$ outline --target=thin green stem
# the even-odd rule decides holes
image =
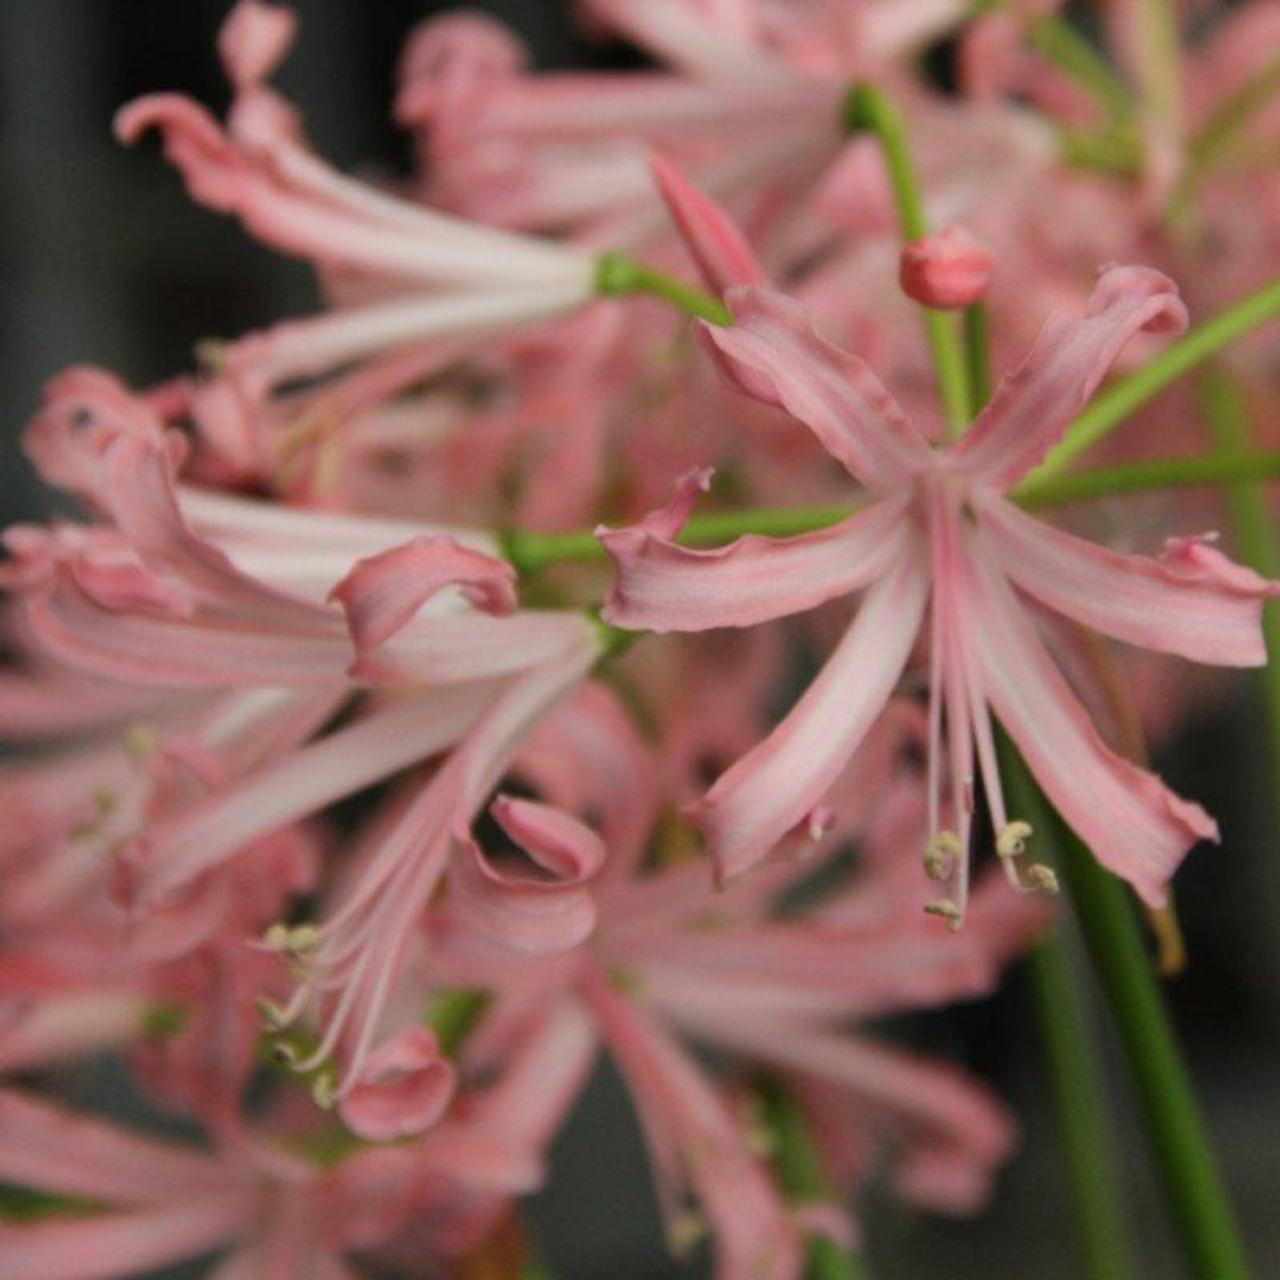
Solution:
[[[1224,494],[1236,549],[1247,565],[1266,578],[1280,578],[1280,541],[1263,486],[1251,477],[1229,486]],[[1246,407],[1238,389],[1221,370],[1211,370],[1197,388],[1202,409],[1223,462],[1247,457],[1252,435]],[[1266,717],[1270,760],[1276,796],[1280,798],[1280,602],[1271,599],[1264,604],[1262,626],[1269,661],[1256,673]]]
[[[1280,477],[1280,451],[1145,460],[1061,476],[1033,477],[1014,490],[1015,499],[1027,509],[1041,509],[1123,494],[1263,480]],[[745,535],[788,537],[828,527],[858,512],[857,504],[829,504],[719,512],[691,517],[681,533],[680,542],[695,547],[719,545]],[[509,530],[502,539],[503,555],[523,574],[533,574],[557,563],[604,561],[606,553],[592,530],[560,532]]]
[[[1055,935],[1039,943],[1030,956],[1029,965],[1037,1021],[1050,1072],[1057,1119],[1084,1272],[1090,1280],[1118,1280],[1139,1275],[1121,1193],[1123,1184],[1109,1124],[1105,1078],[1093,1026],[1080,984],[1083,974],[1060,928]]]
[[[804,1117],[784,1088],[774,1081],[761,1085],[760,1098],[771,1141],[773,1163],[780,1185],[790,1201],[801,1204],[830,1200],[831,1191]],[[866,1280],[859,1259],[830,1237],[814,1234],[806,1243],[805,1280]]]
[[[1062,441],[1049,455],[1035,474],[1036,480],[1062,471],[1069,462],[1104,437],[1153,396],[1251,330],[1280,315],[1280,278],[1248,295],[1195,328],[1135,372],[1119,380],[1097,395],[1068,428]]]
[[[967,380],[970,399],[969,411],[970,419],[976,418],[991,396],[991,378],[989,344],[989,318],[985,303],[977,302],[966,308],[963,314],[963,338],[968,375]]]
[[[854,86],[846,98],[843,116],[846,129],[851,133],[870,132],[876,136],[884,157],[904,242],[913,242],[926,236],[929,231],[922,198],[910,155],[904,118],[894,103],[876,86],[863,83]],[[960,434],[968,423],[969,396],[964,355],[954,316],[947,312],[924,307],[924,322],[937,374],[940,392],[953,436]]]
[[[1255,452],[1230,455],[1205,455],[1145,460],[1062,475],[1034,474],[1012,492],[1019,504],[1031,509],[1061,506],[1082,501],[1127,494],[1238,483],[1242,481],[1259,482],[1280,477],[1280,452]]]
[[[1248,1280],[1250,1272],[1226,1193],[1194,1096],[1191,1083],[1124,884],[1102,867],[1045,802],[1040,801],[1040,833],[1060,854],[1059,862],[1095,974],[1111,1014],[1138,1097],[1146,1131],[1189,1270],[1199,1280]]]
[[[1096,1031],[1084,991],[1085,973],[1063,924],[1038,944],[1028,959],[1036,1019],[1050,1077],[1069,1190],[1086,1280],[1126,1280],[1139,1274],[1124,1211],[1123,1181],[1111,1132],[1105,1076]],[[1041,851],[1060,863],[1062,855],[1045,847],[1053,829],[1041,797],[1025,767],[1006,739],[1000,742],[1001,773],[1012,809],[1032,825]]]
[[[1113,120],[1133,113],[1133,99],[1128,87],[1105,58],[1076,28],[1056,14],[1048,14],[1033,20],[1027,31],[1027,41],[1040,55],[1063,71],[1094,96]]]
[[[1222,101],[1199,128],[1187,145],[1189,176],[1193,182],[1219,160],[1242,135],[1247,126],[1280,90],[1280,55],[1277,55],[1235,92]]]
[[[724,326],[732,324],[732,315],[722,301],[686,282],[656,270],[619,252],[609,252],[601,255],[596,264],[596,292],[604,296],[620,296],[632,294],[648,294],[668,302],[690,315]]]

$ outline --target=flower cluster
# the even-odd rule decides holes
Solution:
[[[1017,1139],[1013,1117],[989,1088],[956,1066],[898,1046],[877,1021],[983,995],[1053,921],[1059,877],[1005,781],[1015,751],[1069,829],[1155,911],[1185,854],[1218,826],[1135,759],[1133,725],[1166,735],[1199,689],[1166,655],[1231,669],[1265,664],[1261,611],[1280,586],[1228,558],[1198,527],[1215,509],[1174,504],[1161,553],[1145,554],[1152,514],[1063,527],[1028,512],[1027,490],[1108,376],[1141,368],[1202,313],[1280,271],[1275,104],[1248,97],[1280,32],[1274,4],[1242,5],[1185,58],[1172,90],[1130,3],[1112,5],[1110,79],[1079,78],[1039,39],[1055,5],[815,0],[581,0],[593,30],[644,52],[645,71],[542,74],[498,23],[466,11],[424,22],[404,49],[395,118],[415,136],[417,173],[385,187],[351,179],[322,160],[270,78],[297,35],[292,12],[263,0],[236,0],[217,44],[232,96],[225,120],[170,92],[125,105],[115,124],[123,143],[156,133],[192,198],[314,267],[324,303],[315,314],[198,348],[197,368],[148,389],[85,366],[55,376],[23,442],[41,478],[79,504],[80,518],[8,528],[0,715],[16,753],[0,769],[0,1183],[38,1193],[31,1213],[0,1212],[0,1279],[120,1278],[217,1252],[217,1277],[522,1274],[529,1252],[517,1204],[549,1176],[548,1150],[603,1048],[619,1066],[645,1134],[670,1247],[685,1251],[706,1235],[722,1280],[799,1280],[813,1240],[852,1250],[861,1236],[854,1192],[878,1178],[909,1203],[949,1214],[980,1210]],[[148,1109],[187,1117],[200,1145],[136,1134],[61,1097],[65,1068],[104,1053],[123,1061]],[[1168,454],[1198,413],[1176,389],[1099,450],[1113,460]],[[913,209],[909,176],[850,86],[872,82],[902,104],[926,200]],[[1259,401],[1280,389],[1275,353],[1245,342],[1221,368]],[[820,1186],[793,1186],[777,1101],[812,1139]],[[959,88],[945,99],[924,73],[926,46],[953,41]],[[1005,376],[982,394],[987,348]]]

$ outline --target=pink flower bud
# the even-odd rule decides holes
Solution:
[[[957,226],[951,226],[937,234],[928,236],[905,246],[901,253],[899,278],[903,291],[916,302],[937,309],[959,309],[981,300],[987,291],[993,260],[991,253],[967,231]]]

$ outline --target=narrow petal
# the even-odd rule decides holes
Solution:
[[[148,1205],[165,1201],[187,1188],[207,1194],[226,1186],[226,1175],[213,1158],[198,1151],[138,1136],[103,1120],[65,1110],[15,1090],[0,1091],[0,1180],[62,1195],[77,1196],[118,1205]]]
[[[883,492],[906,484],[931,461],[929,446],[865,363],[820,337],[803,307],[781,294],[756,286],[731,289],[726,297],[735,321],[729,328],[702,324],[700,330],[704,344],[730,384],[764,403],[778,405],[811,429],[822,444],[851,474],[873,491]]]
[[[501,945],[538,955],[569,950],[585,941],[596,927],[596,905],[586,885],[605,863],[605,847],[597,834],[571,814],[544,804],[500,796],[490,809],[502,829],[527,852],[543,873],[521,873],[489,859],[476,841],[464,836],[459,840],[465,851],[449,881],[461,918]]]
[[[680,1019],[688,1032],[701,1039],[838,1088],[867,1116],[870,1129],[900,1145],[896,1178],[901,1191],[933,1207],[972,1212],[981,1207],[989,1195],[993,1174],[1014,1149],[1015,1129],[1012,1118],[998,1100],[955,1068],[889,1048],[865,1037],[853,1037],[793,1018],[764,1019],[706,1010],[696,1020]]]
[[[714,1240],[718,1275],[728,1280],[796,1280],[800,1273],[799,1246],[778,1194],[723,1101],[695,1063],[658,1023],[598,977],[586,989],[587,1000],[605,1041],[617,1061],[636,1104],[654,1167],[670,1243],[677,1253],[688,1242],[691,1209],[700,1208],[708,1220]],[[696,1206],[686,1202],[696,1195]]]
[[[804,820],[825,795],[888,700],[907,659],[919,629],[929,588],[929,578],[909,548],[868,592],[853,623],[813,684],[774,732],[723,775],[694,811],[694,819],[703,829],[721,883],[742,873],[763,858],[791,828]]]
[[[173,1263],[202,1256],[245,1229],[251,1221],[251,1206],[234,1199],[208,1199],[161,1209],[49,1221],[23,1226],[0,1224],[0,1280],[117,1280],[122,1276],[149,1272]]]
[[[1090,628],[1142,648],[1176,654],[1199,662],[1230,666],[1264,665],[1267,653],[1261,631],[1262,601],[1280,591],[1280,586],[1236,564],[1202,542],[1177,544],[1172,555],[1162,560],[1112,552],[1034,519],[998,496],[989,494],[975,498],[983,529],[991,536],[984,539],[984,551],[1016,585],[1049,607]]]
[[[976,634],[985,687],[994,711],[1009,732],[1050,801],[1103,865],[1130,882],[1149,906],[1164,905],[1167,882],[1190,847],[1202,839],[1218,840],[1218,826],[1204,810],[1169,791],[1158,778],[1108,749],[1044,647],[1007,583],[988,567],[978,563],[975,574],[979,593]]]
[[[158,901],[256,840],[379,781],[454,744],[478,720],[494,697],[493,685],[466,684],[395,700],[251,773],[236,784],[149,827],[138,855],[148,870],[146,895]]]
[[[1004,491],[1037,465],[1058,441],[1071,419],[1084,407],[1128,341],[1140,331],[1174,334],[1184,331],[1188,314],[1174,283],[1158,271],[1139,266],[1111,266],[1103,269],[1083,317],[1057,312],[1049,318],[1029,355],[1018,368],[1003,378],[991,400],[970,429],[949,452],[950,461],[972,479]]]
[[[764,272],[742,233],[727,212],[716,202],[697,189],[671,161],[656,153],[650,157],[650,166],[661,195],[688,249],[698,266],[706,284],[718,295],[737,285],[754,285],[766,283]]]
[[[749,534],[722,548],[701,551],[682,547],[639,526],[597,533],[615,563],[616,574],[602,615],[615,626],[661,632],[749,626],[808,609],[861,588],[884,571],[902,553],[907,496],[888,498],[829,528],[782,540]]]
[[[403,628],[429,599],[448,586],[456,586],[473,605],[494,614],[509,614],[516,608],[515,570],[506,562],[464,546],[444,535],[426,535],[359,561],[330,594],[344,609],[358,654],[363,658]]]
[[[434,1035],[423,1027],[409,1027],[393,1036],[371,1053],[357,1079],[340,1100],[339,1109],[344,1122],[355,1134],[370,1141],[386,1142],[426,1131],[442,1117],[453,1096],[456,1070],[441,1054]]]

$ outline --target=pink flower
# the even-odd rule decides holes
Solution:
[[[1261,602],[1277,588],[1229,561],[1202,540],[1174,545],[1161,561],[1103,550],[1031,519],[1001,495],[1042,459],[1130,337],[1140,331],[1178,331],[1187,317],[1172,282],[1149,268],[1114,267],[1104,270],[1084,316],[1054,315],[1024,363],[1004,380],[967,435],[946,450],[932,451],[863,362],[823,341],[794,302],[760,288],[731,290],[732,327],[703,329],[707,348],[740,391],[797,415],[876,501],[833,528],[786,540],[749,537],[718,551],[689,551],[671,542],[689,499],[661,519],[600,535],[618,570],[605,616],[616,625],[665,631],[755,625],[866,587],[861,610],[818,678],[775,731],[720,779],[696,809],[722,882],[750,868],[817,806],[886,703],[930,612],[930,871],[952,888],[937,910],[959,921],[966,907],[975,752],[992,813],[998,851],[1016,884],[1047,884],[1047,874],[1022,858],[1028,827],[1005,812],[989,715],[994,709],[1051,800],[1103,864],[1128,879],[1150,904],[1163,903],[1165,884],[1191,843],[1218,833],[1209,816],[1106,747],[1044,647],[1018,591],[1083,624],[1129,643],[1220,665],[1257,666],[1265,657],[1259,626]],[[955,832],[941,826],[942,730],[945,719]]]
[[[822,1095],[827,1130],[857,1143],[866,1164],[891,1163],[904,1196],[932,1207],[967,1213],[984,1202],[991,1176],[1014,1142],[1011,1120],[997,1102],[958,1071],[899,1052],[850,1026],[849,1022],[980,994],[993,988],[1002,964],[1022,949],[1050,915],[1042,901],[1013,894],[999,876],[987,878],[975,896],[972,927],[959,937],[938,930],[916,910],[905,911],[901,858],[869,856],[863,873],[797,918],[776,919],[775,897],[808,869],[782,860],[727,895],[714,893],[696,859],[654,868],[643,863],[662,798],[647,749],[605,687],[592,683],[542,725],[512,768],[565,810],[593,814],[610,855],[596,882],[597,931],[580,949],[512,966],[506,952],[451,924],[455,884],[441,903],[441,941],[436,959],[448,981],[493,987],[496,1003],[467,1043],[462,1068],[482,1071],[523,1028],[574,1007],[588,1017],[625,1076],[644,1128],[670,1243],[680,1252],[706,1227],[713,1240],[719,1276],[793,1277],[805,1218],[787,1206],[751,1144],[746,1120],[681,1041],[697,1042],[750,1066],[779,1072],[806,1097]],[[853,769],[841,794],[841,836],[869,835],[876,806],[897,794],[918,794],[918,779],[902,775],[900,750],[909,719],[888,716],[883,750]],[[923,822],[923,806],[916,802],[907,825]]]

